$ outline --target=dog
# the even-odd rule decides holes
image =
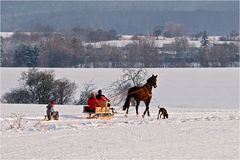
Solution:
[[[57,120],[59,119],[59,115],[58,111],[53,111],[51,114],[51,119],[48,119],[48,117],[49,116],[45,115],[44,120]]]
[[[158,120],[160,116],[160,120],[161,118],[162,114],[163,115],[163,119],[164,119],[168,118],[168,114],[166,109],[164,108],[160,108],[160,106],[158,106],[159,110],[159,112],[157,118]]]

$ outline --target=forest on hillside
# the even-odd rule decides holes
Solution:
[[[147,35],[133,35],[129,41],[133,42],[123,46],[101,45],[97,48],[94,44],[97,42],[101,42],[115,40],[119,43],[123,43],[122,37],[114,29],[108,30],[95,29],[75,27],[67,32],[55,32],[51,30],[51,27],[45,26],[41,32],[32,32],[28,33],[22,32],[15,32],[11,37],[1,38],[1,67],[58,67],[97,68],[150,68],[173,67],[234,67],[239,66],[239,33],[235,32],[230,32],[229,36],[223,36],[219,38],[220,43],[211,43],[208,39],[207,32],[201,32],[187,37],[182,34],[181,26],[175,26],[174,30],[169,29],[164,31],[156,27],[151,36]],[[160,47],[155,45],[155,43],[160,35],[166,39],[170,37],[173,41]],[[200,48],[189,44],[189,39],[195,39],[193,40],[201,44]]]

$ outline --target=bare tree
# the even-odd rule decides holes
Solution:
[[[227,67],[233,65],[230,63],[234,62],[234,60],[237,54],[239,54],[239,47],[238,49],[237,45],[231,44],[215,44],[209,48],[208,57],[209,55],[209,62],[211,67]]]
[[[164,36],[168,37],[183,36],[185,32],[185,28],[184,25],[180,24],[172,23],[173,22],[168,22],[165,26],[165,30],[164,28],[165,32],[164,33],[163,32]]]
[[[15,129],[20,130],[18,129],[23,129],[25,125],[27,122],[28,121],[24,120],[24,115],[21,113],[11,113],[11,116],[12,120],[7,120],[5,126],[4,124],[1,126],[7,127],[4,129]],[[3,129],[2,127],[1,129]]]
[[[77,87],[75,83],[76,82],[70,82],[69,80],[65,79],[59,79],[55,81],[55,91],[54,91],[58,101],[58,104],[65,104],[69,103],[72,99],[73,96],[75,92]]]
[[[201,66],[204,67],[209,67],[209,47],[201,47],[199,51],[199,61]]]
[[[90,93],[94,91],[96,89],[96,85],[92,82],[94,81],[90,81],[88,82],[87,82],[83,84],[84,86],[84,87],[80,94],[79,102],[77,104],[81,105],[85,105],[87,103],[87,99],[90,97]]]
[[[137,67],[142,67],[142,64],[138,64],[140,63],[141,56],[140,55],[140,48],[138,43],[132,43],[134,44],[130,44],[126,46],[126,50],[127,50],[125,58],[125,66],[128,67],[134,68]]]
[[[154,46],[154,42],[150,40],[143,40],[139,41],[139,49],[140,55],[141,59],[140,57],[140,62],[142,63],[142,67],[147,68],[154,67],[154,66],[156,67],[159,62],[159,56],[157,50],[158,49]]]
[[[173,44],[175,48],[175,51],[178,53],[182,53],[187,51],[189,47],[189,44],[187,39],[183,37],[179,38],[175,38],[175,42],[174,40]]]
[[[138,86],[143,84],[143,83],[149,76],[148,71],[145,69],[142,68],[138,69],[124,69],[122,70],[123,74],[121,76],[119,80],[115,81],[110,85],[108,91],[107,89],[108,95],[110,95],[112,96],[108,98],[110,99],[112,104],[114,105],[118,105],[124,101],[126,97],[128,89],[134,86]]]
[[[24,32],[22,31],[16,31],[16,33],[15,31],[12,37],[12,38],[15,42],[20,44],[25,43],[23,42],[30,43],[31,41],[31,37]]]

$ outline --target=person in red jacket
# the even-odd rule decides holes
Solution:
[[[97,100],[101,102],[105,102],[107,105],[107,107],[110,107],[110,101],[107,97],[102,94],[102,90],[98,90],[98,94],[96,96]]]
[[[95,112],[96,107],[103,107],[96,98],[95,94],[96,93],[92,92],[88,100],[87,104],[89,105],[87,109],[86,107],[86,111],[89,112]]]

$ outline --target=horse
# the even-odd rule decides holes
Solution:
[[[156,88],[157,86],[157,75],[155,76],[153,75],[148,79],[146,84],[142,86],[135,86],[129,89],[128,92],[126,100],[123,107],[123,110],[126,110],[127,108],[126,115],[127,116],[130,104],[131,98],[134,98],[136,101],[136,113],[138,116],[138,109],[140,102],[140,101],[144,101],[146,108],[142,116],[143,118],[145,115],[147,111],[149,117],[150,115],[149,110],[149,106],[152,96],[152,87]]]

